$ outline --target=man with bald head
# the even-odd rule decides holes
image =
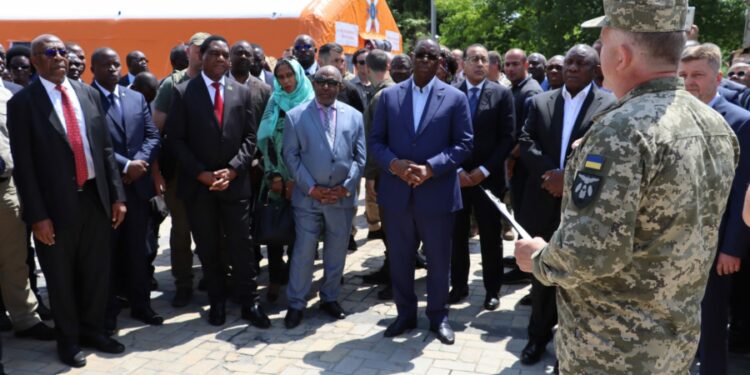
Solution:
[[[539,83],[543,90],[547,92],[548,86],[546,80],[545,73],[547,61],[545,56],[537,52],[533,52],[528,57],[528,74]]]
[[[293,44],[293,55],[304,69],[307,76],[312,76],[317,71],[319,67],[316,61],[316,54],[317,52],[315,40],[309,35],[301,34],[296,37]]]
[[[546,78],[549,85],[548,90],[554,90],[559,88],[563,86],[564,82],[563,72],[564,64],[565,57],[561,55],[556,55],[550,58],[546,66]],[[598,63],[596,69],[599,70]],[[598,59],[598,52],[597,54],[597,61]]]
[[[369,138],[369,148],[381,169],[378,181],[378,202],[383,209],[380,214],[386,222],[385,231],[390,260],[390,271],[394,298],[399,315],[384,333],[387,338],[396,336],[417,327],[417,297],[414,292],[414,276],[417,248],[421,240],[424,244],[427,261],[427,315],[430,321],[430,329],[444,344],[454,344],[455,335],[448,321],[448,295],[453,229],[456,212],[463,208],[457,169],[471,154],[473,133],[468,99],[461,91],[437,79],[436,74],[440,64],[440,47],[434,40],[426,39],[418,42],[414,51],[414,73],[412,78],[384,90],[377,105]]]
[[[242,40],[234,43],[230,49],[230,57],[231,67],[228,75],[239,83],[245,85],[250,89],[252,106],[256,123],[258,127],[264,111],[272,92],[272,88],[263,81],[252,75],[251,70],[253,65],[256,64],[256,55],[253,51],[252,45],[246,41]]]
[[[121,168],[117,165],[99,93],[93,88],[68,79],[65,74],[68,66],[67,52],[62,41],[54,35],[41,35],[32,42],[32,61],[40,77],[8,102],[8,126],[15,165],[14,176],[23,210],[23,218],[32,229],[40,262],[45,275],[58,339],[57,351],[61,361],[77,368],[87,363],[79,346],[90,347],[108,353],[120,353],[125,349],[122,344],[104,335],[103,320],[109,286],[110,244],[110,230],[118,228],[125,218],[125,194],[121,180]]]
[[[296,183],[292,196],[296,233],[296,239],[289,269],[289,282],[287,288],[289,306],[284,321],[287,328],[292,329],[300,324],[311,286],[314,260],[320,234],[324,233],[323,263],[324,275],[320,290],[321,310],[334,319],[344,319],[347,315],[338,302],[350,231],[357,202],[357,189],[363,173],[366,159],[363,117],[359,111],[336,99],[343,82],[340,71],[332,65],[320,67],[313,77],[315,100],[297,107],[287,112],[284,127],[283,158]]]
[[[126,56],[126,65],[128,69],[128,73],[126,75],[122,76],[118,83],[120,85],[128,87],[132,84],[138,74],[145,71],[149,71],[148,64],[148,60],[143,52],[136,50],[129,52]]]

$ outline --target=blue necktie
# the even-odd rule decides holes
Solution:
[[[110,105],[113,111],[113,115],[121,121],[121,125],[124,126],[124,117],[122,112],[117,102],[113,93],[110,93],[108,97],[109,101],[110,101]]]
[[[479,88],[478,87],[474,87],[470,89],[469,100],[470,109],[471,113],[471,116],[473,119],[477,108],[479,98],[478,97]]]

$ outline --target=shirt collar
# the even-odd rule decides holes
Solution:
[[[438,76],[434,76],[432,80],[429,81],[427,85],[426,85],[421,89],[417,86],[413,79],[413,75],[412,78],[412,90],[416,92],[423,93],[429,93],[434,85],[435,82]]]
[[[588,95],[592,85],[592,83],[590,83],[584,88],[574,97],[570,94],[568,90],[566,85],[563,85],[562,92],[562,94],[565,100],[571,100],[575,99],[584,98]]]
[[[337,108],[337,100],[334,100],[333,104],[327,107],[321,104],[317,99],[314,100],[316,105],[319,110],[323,110],[330,109],[336,110]]]
[[[713,99],[707,104],[712,107],[713,107],[719,99],[721,96],[717,90],[717,92]]]
[[[488,80],[484,79],[478,85],[474,85],[472,84],[467,80],[465,80],[465,81],[467,85],[467,92],[471,93],[471,89],[475,87],[479,89],[480,93],[485,83]]]
[[[55,90],[56,84],[48,80],[47,80],[40,76],[38,76],[39,79],[42,84],[48,92]],[[65,77],[61,85],[67,89],[67,90],[71,90],[73,89],[67,77]]]
[[[207,87],[213,89],[212,85],[215,81],[210,78],[202,71],[201,70],[201,74],[205,83]],[[225,87],[225,76],[222,76],[218,82],[220,83],[221,87]]]
[[[128,82],[132,84],[134,82],[135,78],[135,76],[129,72],[128,71],[127,77],[128,75]]]
[[[111,92],[105,88],[97,81],[95,81],[98,88],[105,96],[105,97],[109,98],[109,94],[114,94],[115,97],[119,97],[119,90],[118,86],[120,85],[115,85],[114,91]]]

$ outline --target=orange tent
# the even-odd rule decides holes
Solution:
[[[7,47],[17,42],[30,42],[35,36],[45,33],[55,34],[65,41],[74,41],[81,45],[89,56],[96,47],[108,46],[116,50],[123,60],[128,51],[141,50],[150,58],[150,70],[162,78],[171,71],[168,56],[171,48],[186,41],[195,32],[202,31],[222,35],[230,41],[246,40],[261,45],[269,56],[281,56],[283,50],[291,46],[296,35],[305,33],[312,36],[319,46],[329,42],[336,42],[342,45],[349,54],[364,46],[367,39],[389,40],[395,53],[402,50],[401,34],[385,0],[224,0],[215,4],[192,0],[129,0],[125,2],[103,2],[99,0],[75,0],[65,3],[49,0],[41,0],[31,3],[18,3],[0,12],[0,41]]]

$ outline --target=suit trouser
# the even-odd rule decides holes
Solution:
[[[730,310],[732,333],[736,335],[740,335],[744,342],[750,339],[750,299],[747,297],[750,290],[750,269],[746,263],[741,266],[740,271],[732,275],[732,280]],[[742,262],[749,262],[750,258],[745,257]]]
[[[447,320],[448,312],[447,302],[449,285],[454,217],[455,213],[430,213],[416,212],[413,206],[402,209],[385,208],[381,213],[386,222],[386,238],[389,254],[390,270],[394,299],[400,317],[411,318],[417,316],[417,297],[414,291],[415,263],[419,241],[423,241],[427,263],[427,306],[426,313],[432,324],[438,324]]]
[[[468,288],[468,282],[470,266],[469,249],[469,239],[472,211],[475,215],[480,236],[480,242],[482,263],[483,281],[487,296],[498,297],[503,277],[501,258],[503,249],[500,231],[501,225],[500,216],[493,204],[478,185],[461,189],[464,208],[456,213],[456,221],[454,227],[451,267],[451,287],[459,289]]]
[[[532,308],[528,326],[528,335],[530,339],[540,342],[549,342],[553,336],[553,329],[557,322],[556,291],[556,287],[546,286],[540,283],[536,278],[532,278],[532,287],[531,292]]]
[[[191,247],[191,233],[189,220],[185,204],[177,195],[177,178],[175,177],[167,182],[165,197],[165,201],[170,212],[171,221],[170,240],[170,250],[171,270],[177,288],[182,288],[193,289],[193,253]]]
[[[45,245],[40,240],[36,242],[36,249],[46,279],[52,313],[59,339],[75,344],[81,335],[101,334],[109,290],[111,219],[106,214],[101,204],[94,179],[90,180],[78,194],[77,211],[77,220],[64,227],[55,228],[55,244],[51,246]]]
[[[9,313],[14,329],[18,331],[30,328],[41,321],[36,312],[37,306],[37,299],[31,290],[28,275],[28,267],[26,263],[26,226],[20,218],[19,205],[15,188],[8,180],[0,183],[0,287],[4,304]]]
[[[368,230],[372,232],[377,231],[381,229],[381,220],[380,213],[376,197],[374,196],[366,189],[365,192],[365,217],[368,224]]]
[[[223,303],[227,298],[225,255],[232,268],[232,277],[233,293],[245,307],[258,301],[254,254],[250,231],[250,198],[226,200],[220,197],[220,193],[210,192],[200,192],[186,202],[187,212],[196,246],[196,250],[201,262],[210,303]],[[222,253],[222,238],[225,238],[226,252]]]
[[[282,285],[287,284],[289,277],[289,266],[283,261],[284,250],[285,246],[280,246],[268,245],[267,248],[268,260],[269,280],[271,284],[277,284]],[[291,260],[294,244],[293,242],[291,245],[286,246],[288,258]]]
[[[701,375],[722,375],[728,373],[728,332],[727,328],[729,308],[729,298],[731,291],[732,275],[719,276],[716,270],[716,261],[714,261],[710,271],[707,285],[701,308],[701,335],[699,345],[699,354],[701,365]]]
[[[147,241],[148,226],[152,224],[149,218],[150,206],[148,202],[138,196],[132,186],[126,186],[127,214],[124,221],[117,230],[113,230],[112,239],[112,250],[111,286],[107,312],[108,317],[116,317],[119,312],[119,304],[116,297],[120,292],[129,299],[132,311],[143,311],[150,308],[150,302],[149,251]]]
[[[323,265],[324,273],[320,289],[320,298],[322,302],[335,302],[339,296],[353,216],[353,211],[351,207],[344,208],[331,206],[319,205],[311,208],[293,207],[295,222],[296,238],[289,268],[289,282],[287,286],[287,296],[290,308],[301,310],[307,306],[307,297],[312,285],[314,260],[320,234],[324,230]]]

